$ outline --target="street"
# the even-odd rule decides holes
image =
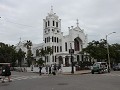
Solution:
[[[44,75],[40,76],[36,73],[30,73],[16,72],[12,72],[12,82],[8,82],[7,80],[7,78],[5,83],[0,83],[0,90],[120,90],[120,71],[112,71],[111,73],[99,74],[91,74],[75,75],[55,75],[57,76],[49,75]]]

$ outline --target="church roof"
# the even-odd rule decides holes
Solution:
[[[76,30],[78,30],[82,31],[82,30],[79,26],[79,22],[77,18],[77,24],[76,22],[77,26],[73,29]]]

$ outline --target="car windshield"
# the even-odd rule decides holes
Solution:
[[[93,66],[97,67],[101,64],[98,63],[95,63]]]

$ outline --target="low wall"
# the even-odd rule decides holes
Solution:
[[[31,67],[13,67],[17,70],[15,71],[26,72],[39,72],[39,67],[33,67],[33,71]],[[61,72],[71,72],[72,67],[62,67],[61,70]],[[42,68],[42,73],[46,73],[45,67]],[[74,66],[74,71],[76,71],[76,68]]]
[[[72,68],[73,67],[62,67],[62,72],[71,72]],[[74,71],[76,71],[75,67],[74,66]]]

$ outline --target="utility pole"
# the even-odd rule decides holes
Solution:
[[[70,51],[69,51],[71,55],[71,65],[72,69],[71,67],[71,73],[74,74],[74,70],[73,59],[72,54],[74,53],[74,49],[73,51],[72,46],[70,42]]]
[[[108,36],[114,33],[117,33],[115,32],[111,32],[113,33],[108,33],[110,34],[106,35],[106,40],[107,50],[108,62],[108,71],[110,74],[111,66],[110,59],[109,50],[108,39],[107,41]]]

